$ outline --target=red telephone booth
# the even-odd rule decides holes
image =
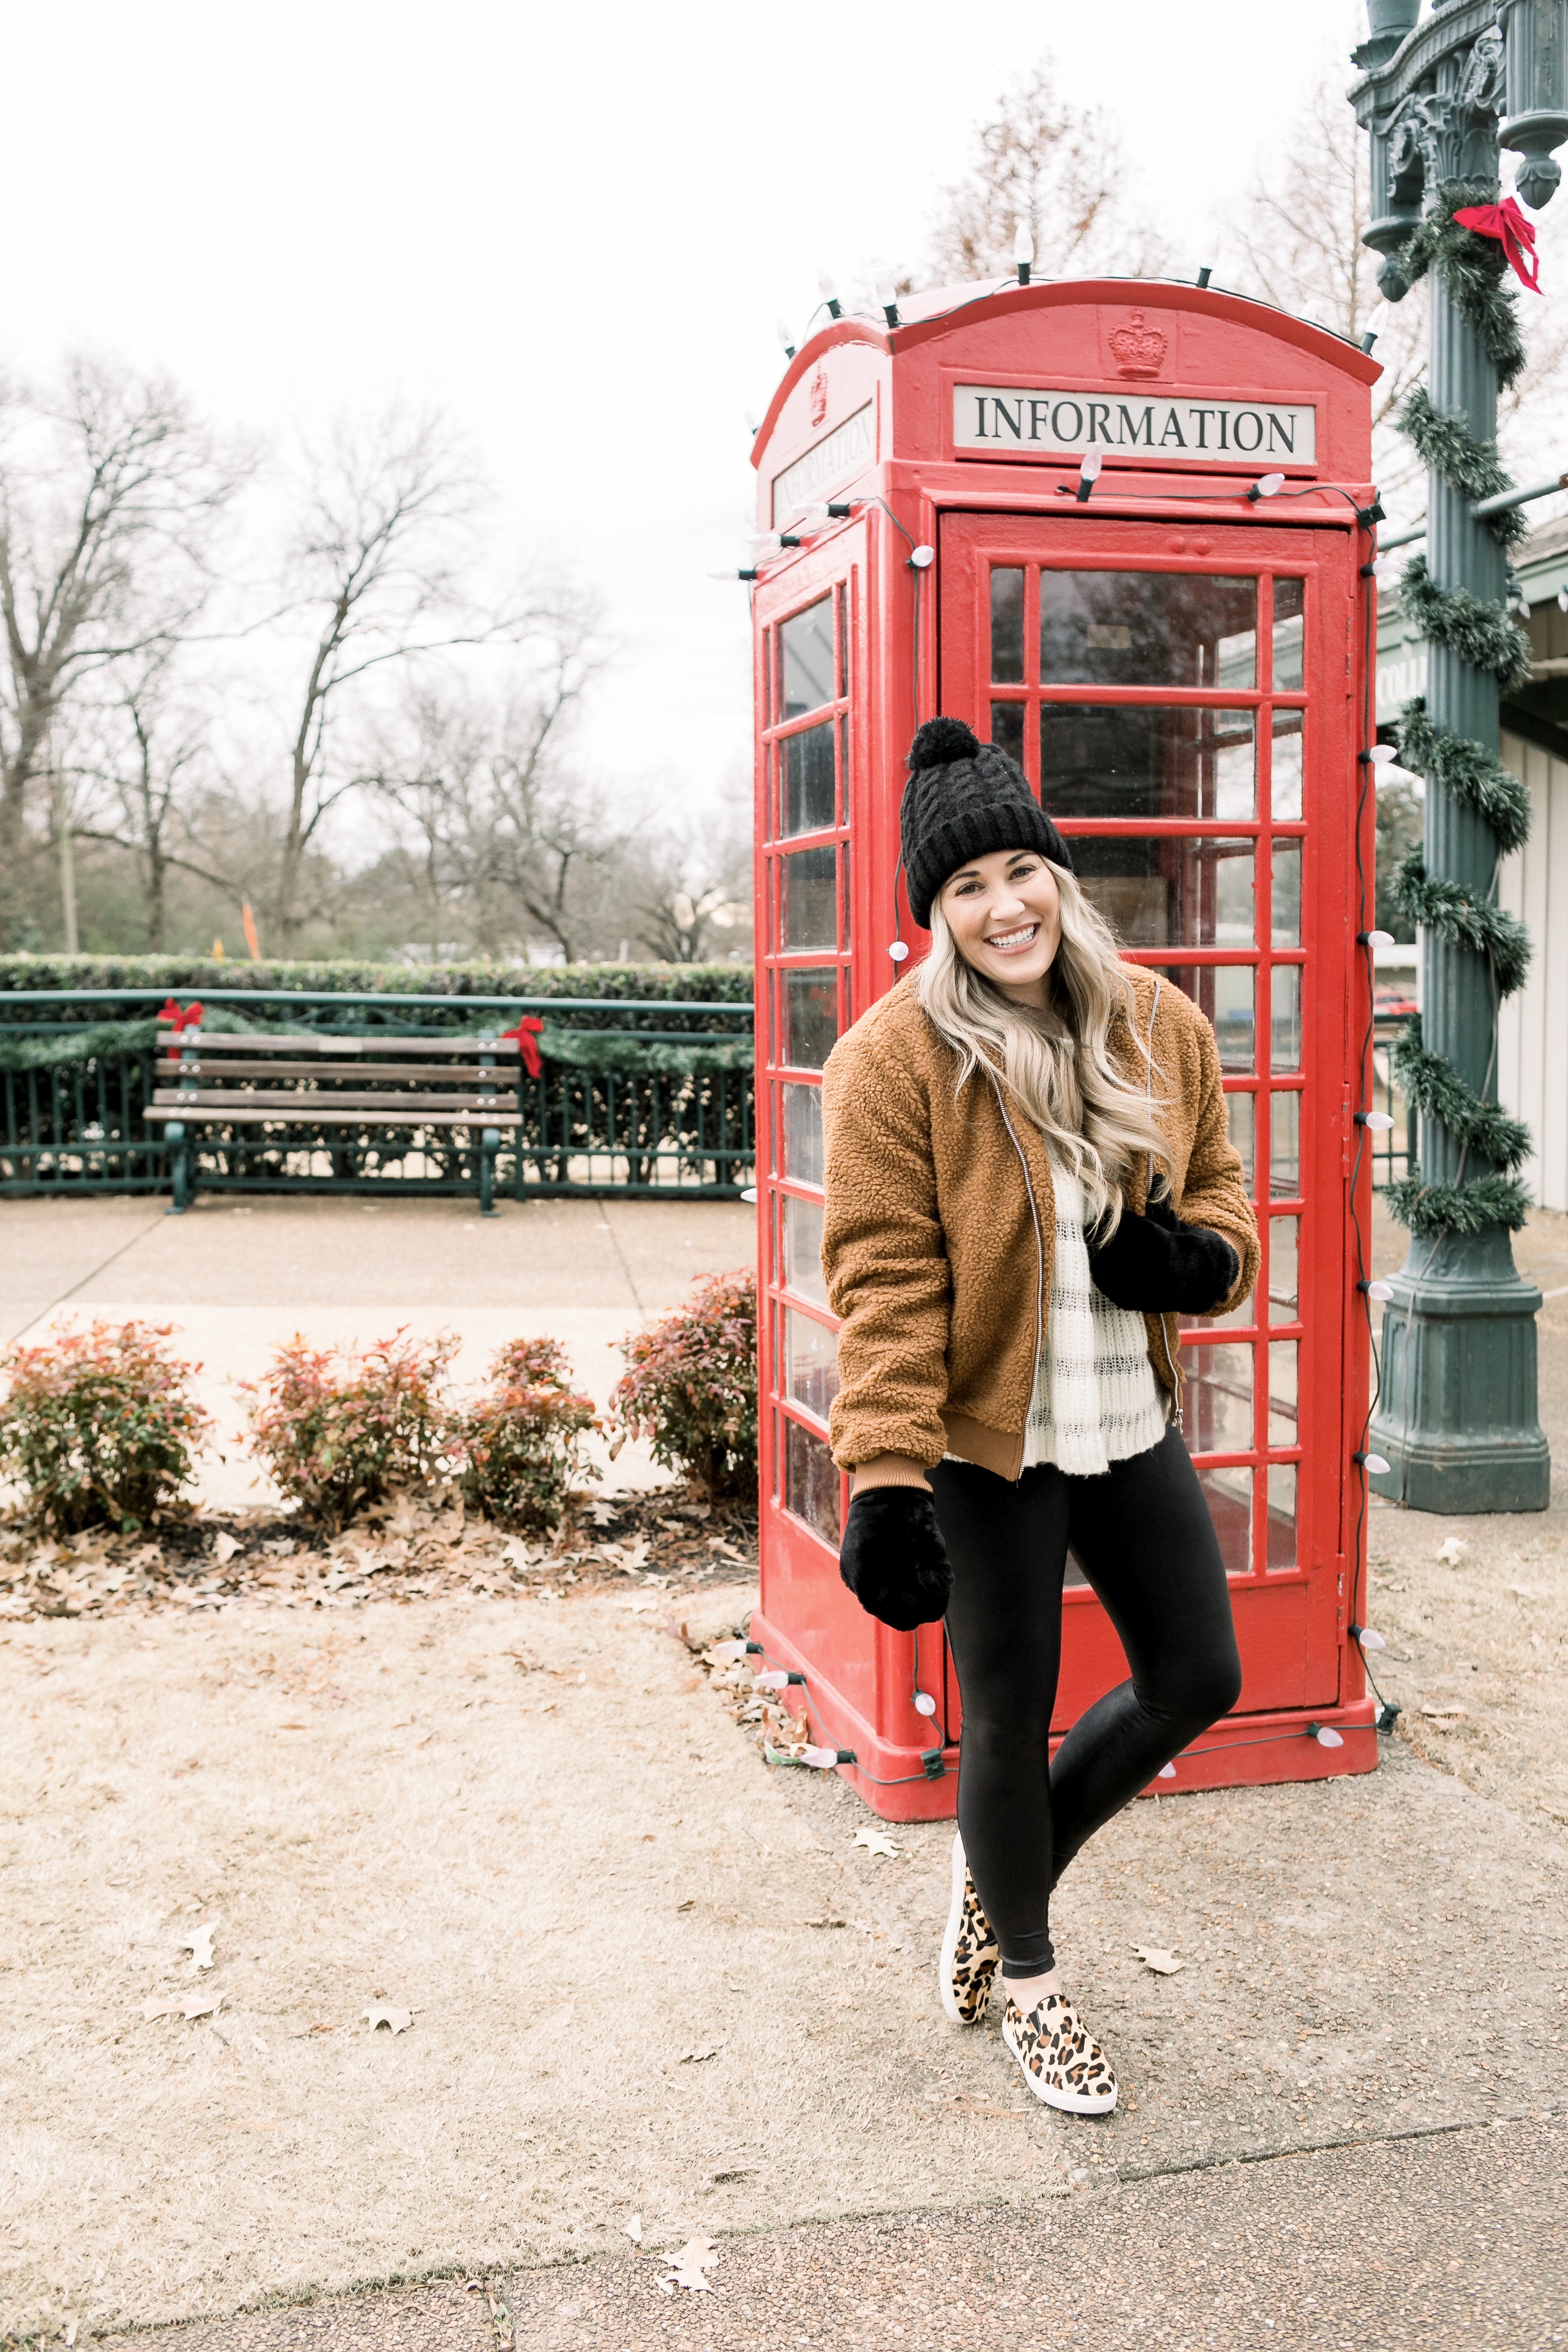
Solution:
[[[1370,642],[1370,357],[1313,326],[1215,290],[1088,280],[926,297],[890,328],[839,317],[795,354],[755,440],[760,530],[781,536],[759,559],[755,628],[763,1600],[752,1630],[770,1665],[798,1673],[813,1742],[847,1752],[840,1768],[879,1813],[935,1818],[953,1810],[960,1703],[940,1625],[902,1635],[868,1620],[841,1585],[835,1549],[847,1494],[826,1442],[837,1352],[822,1275],[820,1071],[835,1039],[897,976],[894,885],[905,752],[917,721],[942,710],[1012,751],[1073,848],[1076,869],[1133,961],[1160,967],[1215,1023],[1232,1122],[1265,1242],[1258,1289],[1244,1310],[1184,1331],[1185,1428],[1229,1568],[1246,1679],[1239,1709],[1177,1761],[1177,1790],[1372,1769],[1377,1748],[1355,1623],[1365,1570],[1361,1445],[1369,1366],[1352,1217],[1367,1231],[1371,1174],[1354,1142],[1371,1000],[1360,927],[1369,922],[1374,797],[1363,788]],[[1126,1668],[1110,1625],[1080,1577],[1068,1590],[1058,1736]],[[903,942],[923,953],[900,892]]]

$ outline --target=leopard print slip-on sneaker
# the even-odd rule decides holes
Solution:
[[[954,1833],[952,1862],[952,1902],[939,1960],[939,1987],[943,2011],[952,2022],[973,2025],[985,2015],[1000,1957],[999,1948],[968,1870],[960,1834]]]
[[[1005,2014],[1002,2037],[1020,2064],[1029,2087],[1044,2103],[1066,2112],[1088,2115],[1106,2114],[1115,2107],[1120,2088],[1108,2058],[1081,2024],[1068,1998],[1052,1993],[1026,2015],[1009,1995]]]

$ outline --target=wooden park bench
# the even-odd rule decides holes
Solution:
[[[537,1076],[540,1063],[532,1034],[477,1038],[207,1034],[186,1024],[159,1046],[156,1091],[145,1117],[161,1124],[172,1154],[174,1200],[170,1213],[184,1213],[195,1196],[196,1174],[194,1133],[205,1129],[240,1130],[279,1130],[275,1139],[261,1133],[254,1141],[276,1150],[326,1149],[341,1156],[350,1135],[374,1130],[468,1130],[478,1135],[477,1174],[480,1213],[493,1214],[495,1166],[503,1130],[520,1128],[524,1116],[521,1088],[525,1069]]]

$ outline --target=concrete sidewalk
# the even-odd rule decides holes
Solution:
[[[173,1323],[179,1350],[204,1367],[195,1389],[220,1433],[201,1466],[200,1491],[208,1504],[232,1507],[275,1499],[252,1461],[234,1445],[243,1402],[233,1383],[258,1376],[276,1344],[300,1331],[316,1345],[373,1341],[405,1325],[419,1337],[453,1329],[462,1338],[454,1377],[476,1381],[505,1339],[548,1334],[565,1343],[579,1383],[602,1409],[623,1367],[617,1343],[650,1316],[678,1306],[697,1276],[755,1262],[755,1211],[742,1202],[625,1199],[510,1202],[486,1222],[464,1201],[423,1198],[371,1204],[355,1196],[289,1196],[241,1202],[214,1193],[180,1218],[167,1216],[163,1200],[129,1197],[0,1201],[0,1347],[101,1316]],[[634,1487],[665,1482],[642,1445],[627,1444],[616,1464],[616,1485]]]

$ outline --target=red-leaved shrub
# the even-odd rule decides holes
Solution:
[[[713,1496],[742,1493],[754,1486],[757,1474],[757,1286],[754,1272],[746,1270],[701,1278],[686,1305],[635,1334],[621,1345],[627,1367],[611,1399],[617,1420],[628,1434],[649,1439],[655,1460],[696,1480]]]
[[[503,1525],[538,1532],[558,1526],[574,1482],[601,1475],[585,1458],[582,1440],[598,1423],[591,1399],[572,1390],[570,1360],[561,1341],[549,1338],[514,1339],[497,1353],[489,1368],[490,1389],[453,1420],[450,1445],[466,1499],[489,1517]]]
[[[395,1491],[429,1485],[442,1476],[449,1422],[440,1390],[447,1367],[460,1342],[449,1333],[425,1341],[408,1338],[405,1328],[361,1352],[314,1349],[300,1334],[279,1347],[258,1382],[242,1384],[254,1395],[247,1413],[252,1436],[278,1486],[311,1520],[334,1529]]]
[[[14,1349],[0,1365],[11,1381],[0,1414],[0,1467],[23,1486],[34,1517],[67,1534],[101,1524],[135,1531],[174,1503],[193,1471],[192,1454],[212,1425],[211,1417],[189,1396],[186,1382],[199,1367],[177,1360],[163,1346],[174,1328],[129,1320],[119,1327],[100,1320],[87,1333],[68,1333],[38,1345]]]

